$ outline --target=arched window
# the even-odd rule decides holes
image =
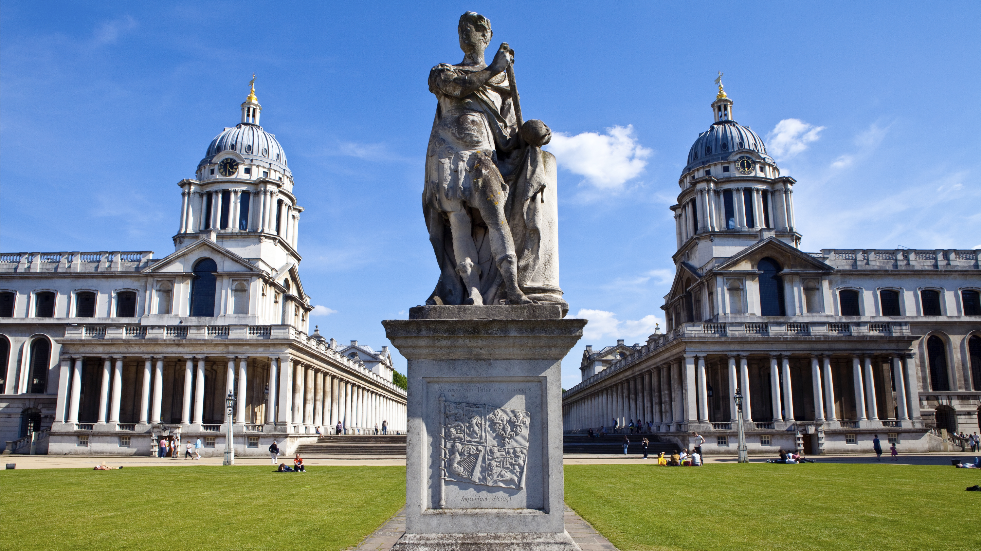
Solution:
[[[30,375],[27,392],[34,394],[40,394],[45,392],[50,358],[50,344],[46,338],[41,337],[34,340],[31,345],[30,350]]]
[[[233,284],[233,314],[248,314],[249,310],[249,299],[248,284],[243,281],[238,281]]]
[[[858,290],[847,289],[839,291],[839,298],[840,316],[860,316],[861,314],[859,300],[859,294]]]
[[[779,275],[781,268],[773,259],[767,258],[762,258],[757,265],[760,272],[759,281],[759,286],[761,310],[761,316],[785,316],[785,311],[783,285],[782,279]]]
[[[191,296],[191,316],[213,317],[215,313],[216,278],[217,266],[214,260],[205,257],[196,263],[193,270],[194,274]]]
[[[48,291],[45,291],[36,293],[35,300],[35,317],[44,317],[49,318],[54,317],[55,293]]]
[[[957,420],[956,411],[953,407],[946,405],[939,405],[935,411],[935,415],[936,425],[938,429],[946,429],[949,435],[957,432]]]
[[[943,316],[941,306],[940,295],[939,291],[933,290],[921,290],[921,301],[924,316]]]
[[[930,336],[927,342],[927,349],[930,369],[931,389],[935,391],[950,391],[947,367],[946,348],[944,341],[940,337],[934,336]]]
[[[11,292],[0,292],[0,317],[13,317],[15,301],[15,293]]]
[[[172,298],[172,283],[168,281],[162,281],[157,284],[156,289],[156,313],[166,315],[171,314]]]
[[[137,299],[136,292],[132,291],[120,291],[116,293],[116,308],[115,317],[136,317],[136,301]]]
[[[684,304],[686,317],[685,322],[691,322],[695,321],[693,299],[690,288],[693,282],[689,279],[685,281]]]
[[[5,387],[9,362],[10,350],[10,344],[8,339],[4,336],[0,335],[0,362],[3,362],[0,365],[0,394],[3,394]]]
[[[981,337],[974,335],[969,338],[968,347],[971,369],[973,385],[973,389],[976,391],[981,391]]]
[[[900,306],[899,292],[895,290],[880,290],[880,299],[881,311],[883,316],[901,316]]]
[[[75,317],[95,317],[96,299],[96,293],[89,291],[83,291],[76,293]]]

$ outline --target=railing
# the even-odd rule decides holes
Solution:
[[[207,336],[210,338],[228,338],[229,334],[229,326],[207,326]]]
[[[732,422],[713,422],[712,425],[713,430],[717,430],[728,431],[732,430]]]
[[[249,337],[250,336],[265,338],[269,338],[271,335],[271,326],[250,326],[248,330]]]
[[[891,334],[891,326],[887,323],[877,323],[873,322],[868,324],[868,332],[872,333]]]
[[[184,339],[187,338],[188,330],[188,326],[179,325],[177,326],[167,326],[165,329],[165,337],[180,338]]]
[[[103,255],[102,253],[79,253],[79,257],[80,261],[87,262],[101,262]]]
[[[787,332],[790,333],[800,335],[810,335],[810,326],[805,323],[787,323]]]
[[[900,427],[900,421],[896,420],[882,420],[881,422],[884,427]]]
[[[134,252],[121,252],[119,255],[121,261],[137,262],[142,260],[142,253]]]
[[[4,254],[0,254],[0,263],[12,263],[16,264],[21,262],[22,255],[18,253],[8,253]]]
[[[105,338],[106,332],[106,326],[85,326],[85,330],[84,333],[86,337],[93,338]]]
[[[748,334],[767,335],[769,332],[769,328],[767,323],[745,323],[745,332]]]
[[[727,335],[726,326],[724,323],[703,323],[703,332],[723,336]]]
[[[250,433],[262,433],[264,425],[260,424],[245,424],[245,432]]]
[[[136,425],[134,424],[118,424],[117,426],[117,430],[122,431],[135,431],[136,429]]]
[[[144,326],[126,326],[124,332],[126,337],[133,338],[145,338],[147,333],[147,328]]]
[[[856,420],[841,420],[839,425],[843,428],[859,428],[859,422]]]
[[[754,422],[751,424],[755,425],[755,430],[774,430],[774,422]]]
[[[206,432],[220,432],[223,425],[219,424],[210,424],[208,425],[202,425],[202,430]]]
[[[828,331],[831,333],[837,333],[843,335],[851,335],[851,328],[850,324],[846,323],[828,323]]]
[[[90,431],[94,430],[94,424],[86,423],[81,423],[77,425],[77,430],[81,430]]]
[[[40,253],[40,261],[47,263],[59,263],[62,258],[62,254],[58,253]]]

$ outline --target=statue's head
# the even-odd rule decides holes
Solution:
[[[466,12],[460,18],[458,26],[459,39],[461,49],[466,53],[477,51],[481,52],[487,48],[493,35],[490,22],[487,18],[474,12]]]

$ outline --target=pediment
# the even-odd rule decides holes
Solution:
[[[668,297],[670,297],[669,301],[675,297],[683,295],[689,286],[685,283],[690,279],[692,284],[702,278],[702,275],[695,266],[687,262],[680,262],[677,267],[676,274],[672,283]]]
[[[716,272],[733,271],[757,271],[759,261],[764,258],[770,258],[776,261],[781,267],[782,271],[794,271],[832,273],[834,268],[812,256],[772,236],[747,248],[718,265],[712,270]]]
[[[219,273],[236,272],[261,272],[262,270],[244,258],[238,255],[208,239],[201,239],[160,260],[144,270],[144,273],[190,273],[197,262],[204,258],[211,258],[217,265]]]

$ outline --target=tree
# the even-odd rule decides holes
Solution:
[[[393,383],[397,386],[407,391],[407,387],[408,383],[406,376],[396,371],[393,371]]]

